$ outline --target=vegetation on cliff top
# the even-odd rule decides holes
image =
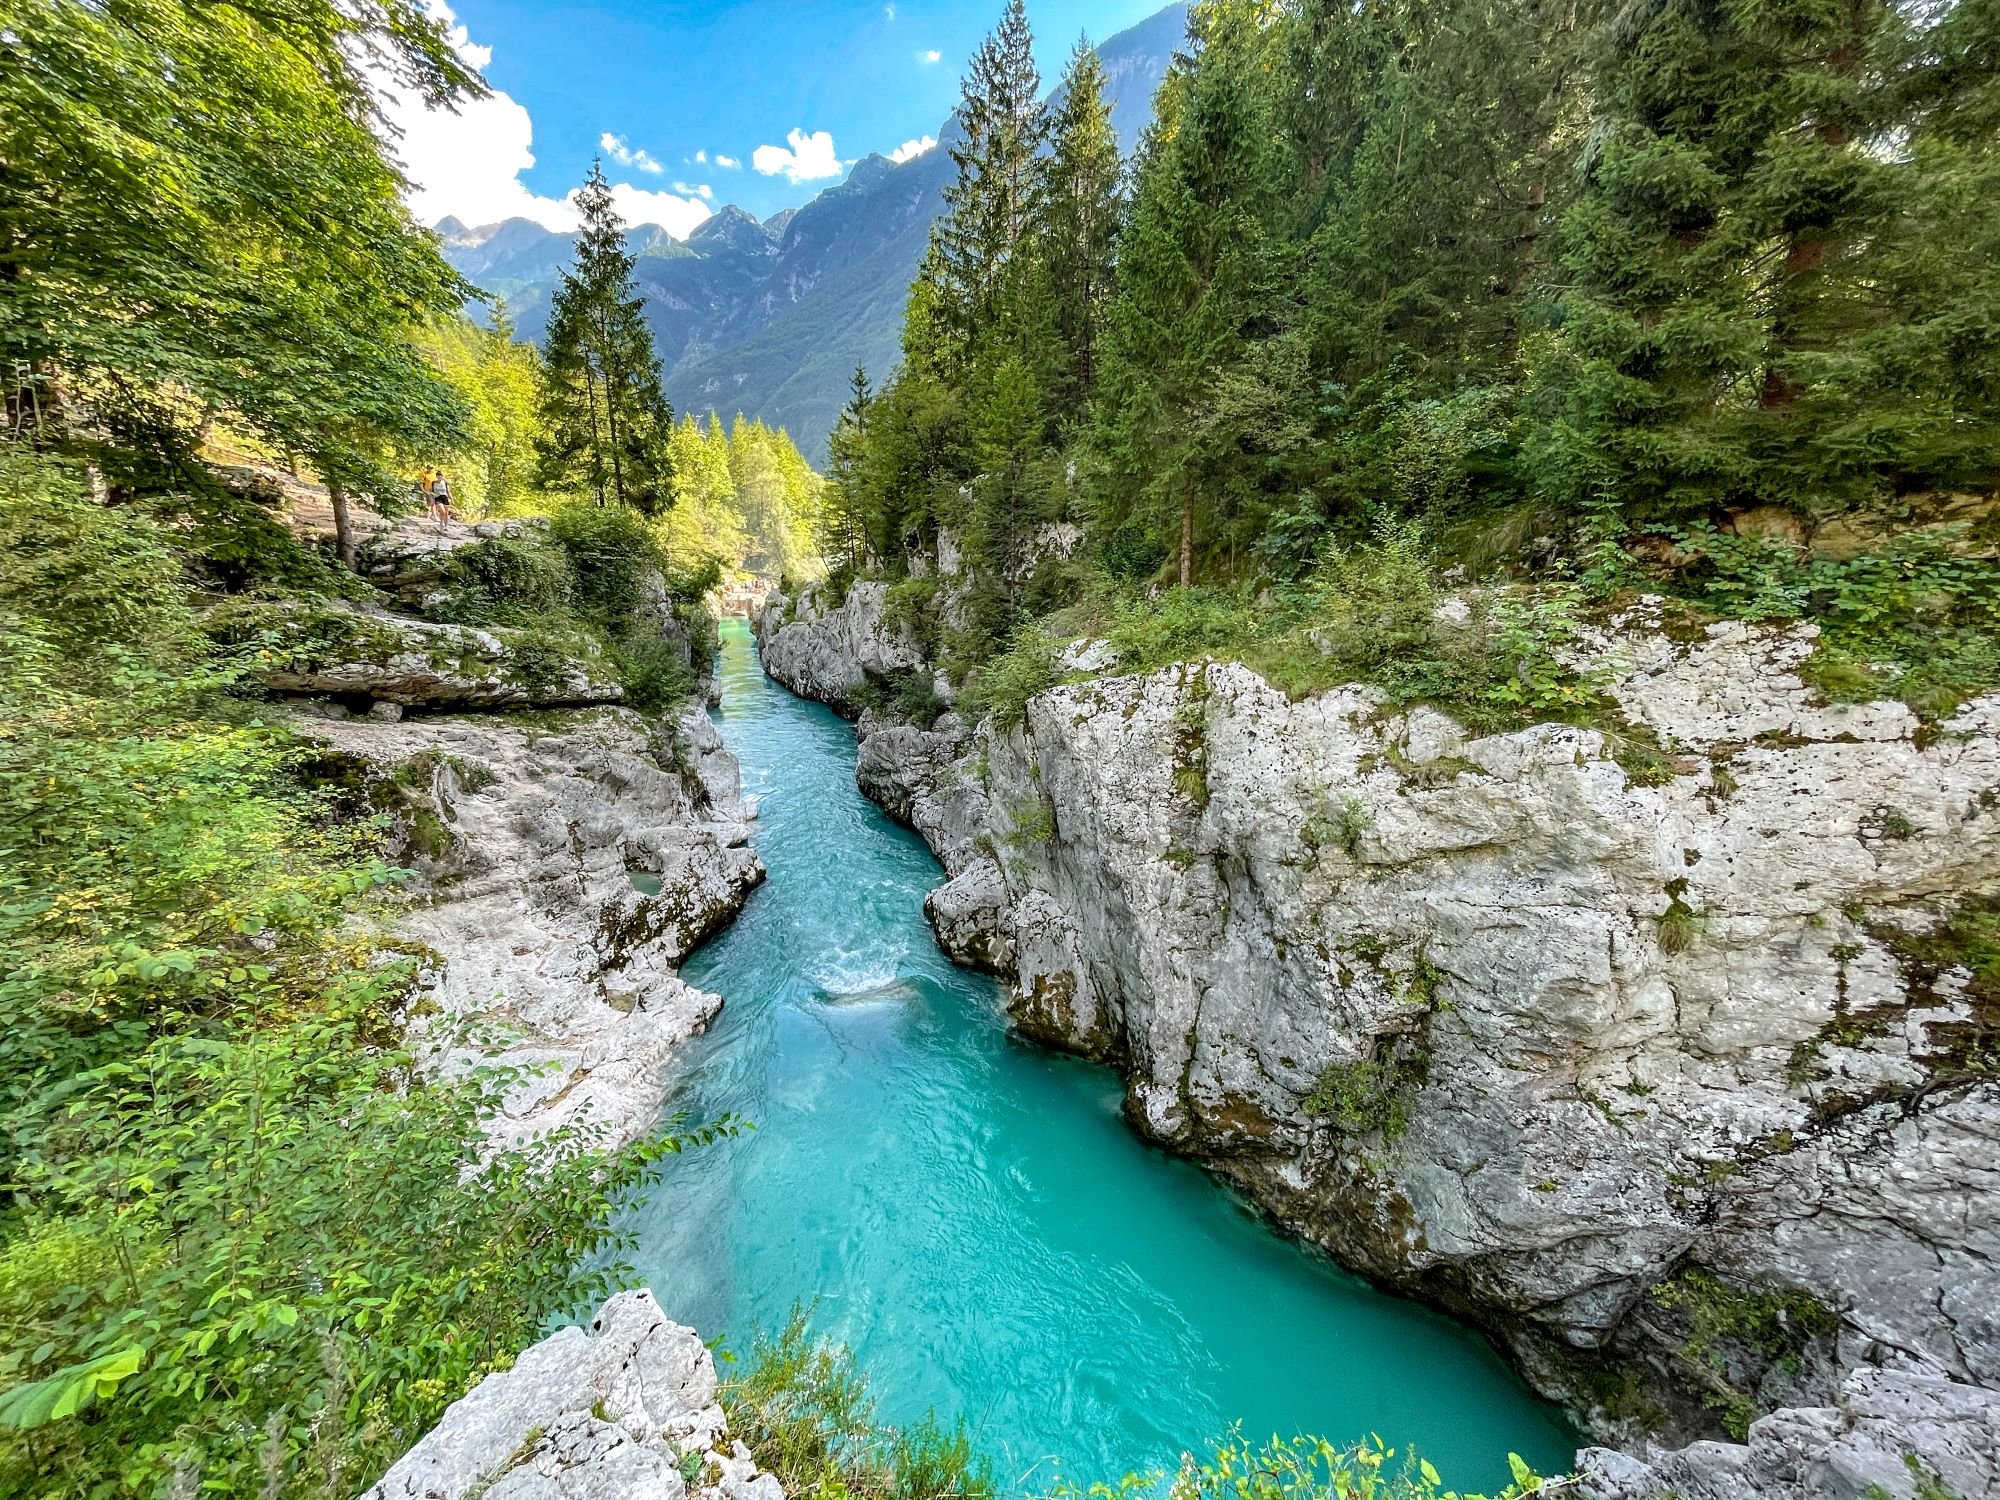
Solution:
[[[1994,498],[1999,447],[2000,96],[1989,7],[1718,5],[1672,0],[1642,8],[1210,1],[1197,5],[1124,196],[1098,174],[1089,54],[1073,60],[1059,120],[1019,106],[1035,85],[1017,6],[967,79],[957,185],[909,305],[902,367],[877,391],[860,382],[832,446],[829,561],[895,573],[949,531],[967,562],[939,655],[965,678],[1080,593],[1101,601],[1094,624],[1256,658],[1275,649],[1280,676],[1357,670],[1273,644],[1321,625],[1302,604],[1314,594],[1336,615],[1370,600],[1332,590],[1382,533],[1416,537],[1436,566],[1551,581],[1603,600],[1641,588],[1672,593],[1718,615],[1822,624],[1818,684],[1835,698],[1899,695],[1930,715],[2000,681]],[[1080,527],[1082,544],[1062,563],[1049,526]]]

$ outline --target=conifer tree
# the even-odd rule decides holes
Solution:
[[[862,468],[869,436],[869,415],[873,398],[866,370],[858,365],[851,378],[849,400],[838,418],[829,442],[830,456],[818,539],[821,555],[833,566],[858,571],[865,555],[867,530]]]
[[[1651,0],[1604,34],[1593,86],[1605,116],[1586,160],[1583,192],[1561,224],[1565,278],[1556,331],[1537,352],[1535,390],[1539,419],[1530,450],[1545,492],[1572,504],[1607,503],[1656,515],[1774,503],[1811,514],[1928,488],[1987,488],[2000,478],[2000,361],[1990,330],[2000,290],[1993,268],[2000,233],[2000,155],[1993,129],[1992,24],[1986,6],[1896,7],[1883,0],[1819,7],[1765,1]]]
[[[1121,209],[1120,186],[1122,167],[1118,142],[1104,91],[1105,77],[1099,58],[1087,42],[1078,42],[1062,83],[1062,103],[1051,128],[1052,150],[1046,163],[1039,248],[1065,358],[1059,379],[1062,393],[1075,403],[1087,399],[1094,383],[1100,326],[1115,285],[1114,253]]]
[[[582,220],[573,266],[565,270],[552,300],[543,367],[541,456],[544,482],[559,485],[583,480],[599,505],[615,502],[651,512],[671,504],[669,443],[673,430],[672,413],[662,394],[660,368],[632,276],[634,263],[600,163],[595,162],[577,201]]]
[[[1182,586],[1192,582],[1196,550],[1233,544],[1223,525],[1246,513],[1246,502],[1269,469],[1268,445],[1289,434],[1280,408],[1303,374],[1291,369],[1297,350],[1281,335],[1287,320],[1274,277],[1275,222],[1284,205],[1268,83],[1270,38],[1258,0],[1208,0],[1190,14],[1191,54],[1177,58],[1156,99],[1156,119],[1142,151],[1130,221],[1120,241],[1120,297],[1110,321],[1094,441],[1106,479],[1099,521],[1109,531],[1135,523],[1171,550]]]
[[[924,313],[945,336],[931,335],[930,345],[946,358],[966,356],[976,341],[998,323],[1008,269],[1034,215],[1041,184],[1040,152],[1047,136],[1024,0],[1009,0],[1001,20],[980,48],[963,83],[959,122],[963,137],[948,148],[958,175],[944,190],[945,212],[933,227],[931,248],[920,279],[927,283],[921,294]]]

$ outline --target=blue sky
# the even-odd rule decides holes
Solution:
[[[683,236],[714,208],[734,201],[761,217],[808,200],[869,152],[915,151],[934,135],[955,102],[964,62],[999,16],[1002,0],[734,0],[596,0],[592,3],[487,0],[430,0],[435,10],[454,19],[462,52],[482,67],[496,94],[453,117],[434,116],[405,103],[389,109],[403,133],[397,147],[418,187],[412,205],[426,222],[451,212],[474,225],[519,213],[562,228],[572,221],[565,197],[600,153],[629,220],[661,222]],[[1100,40],[1156,12],[1165,0],[1029,0],[1044,78],[1052,82],[1079,33]]]

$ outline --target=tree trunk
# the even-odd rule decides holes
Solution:
[[[336,551],[341,563],[351,571],[358,571],[358,551],[354,537],[346,494],[340,484],[329,481],[328,488],[332,509],[335,529]]]
[[[1193,486],[1190,482],[1184,490],[1181,518],[1179,560],[1179,585],[1184,588],[1190,586],[1192,571],[1193,503]]]

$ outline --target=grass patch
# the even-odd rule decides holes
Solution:
[[[747,1446],[761,1469],[777,1477],[788,1497],[830,1500],[990,1500],[996,1493],[988,1463],[973,1451],[963,1425],[947,1428],[933,1417],[901,1430],[877,1423],[874,1403],[848,1349],[812,1335],[806,1310],[795,1308],[781,1332],[757,1338],[741,1373],[723,1381],[719,1394],[733,1435]]]

